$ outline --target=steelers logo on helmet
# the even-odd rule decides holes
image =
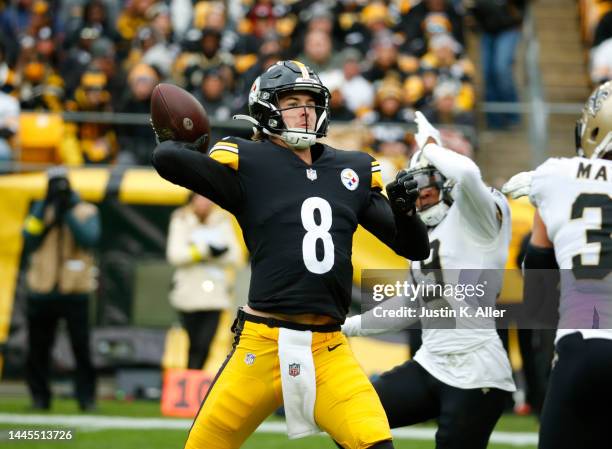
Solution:
[[[445,217],[453,202],[451,192],[453,185],[439,170],[428,161],[422,153],[422,151],[418,151],[412,158],[407,173],[417,182],[420,198],[424,198],[426,194],[438,195],[432,202],[420,206],[425,200],[417,201],[417,212],[422,221],[429,227],[433,227],[439,224]]]
[[[326,137],[329,119],[329,103],[330,95],[329,91],[321,82],[317,74],[307,66],[298,61],[279,61],[256,79],[251,88],[249,95],[249,111],[250,117],[242,116],[236,116],[236,118],[246,119],[255,125],[256,129],[266,134],[278,136],[292,148],[301,149],[312,146],[317,138]],[[313,107],[316,113],[315,123],[304,128],[288,128],[284,122],[282,112],[296,107]],[[289,92],[301,92],[308,93],[314,100],[314,106],[297,106],[280,109],[280,98]]]

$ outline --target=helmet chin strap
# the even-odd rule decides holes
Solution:
[[[272,133],[264,127],[262,127],[258,121],[252,117],[247,115],[238,114],[231,117],[235,120],[244,120],[249,122],[254,125],[254,130],[261,129],[263,133],[272,136],[276,136],[283,140],[286,144],[295,149],[305,149],[310,147],[315,144],[317,135],[303,132],[300,128],[291,128],[279,134]],[[318,122],[317,129],[325,118],[326,114],[324,113]]]
[[[294,128],[291,128],[287,131],[285,131],[280,134],[280,138],[291,147],[299,150],[308,148],[315,144],[316,140],[316,135],[302,132],[298,131]]]

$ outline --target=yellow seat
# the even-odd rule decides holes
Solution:
[[[19,121],[18,146],[20,150],[19,160],[22,162],[55,163],[59,162],[59,154],[58,150],[61,143],[64,131],[64,122],[62,116],[56,113],[43,113],[34,112],[20,114]]]

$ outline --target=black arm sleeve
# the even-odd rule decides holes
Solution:
[[[416,216],[395,216],[387,199],[379,191],[371,191],[369,202],[360,217],[360,224],[398,254],[411,260],[422,260],[427,258],[430,252],[429,241],[426,225]]]
[[[524,273],[523,296],[523,313],[525,326],[532,326],[536,328],[540,326],[546,326],[555,327],[558,321],[560,273],[553,248],[545,248],[534,246],[530,242],[527,246],[523,263]]]
[[[525,255],[523,262],[524,269],[557,269],[559,268],[556,260],[554,248],[547,248],[535,246],[530,243],[528,243],[526,248]]]
[[[182,186],[206,197],[220,206],[234,214],[238,212],[243,202],[243,191],[236,171],[214,160],[207,155],[194,151],[185,148],[183,142],[169,141],[164,141],[155,148],[151,162],[161,177],[173,183]]]

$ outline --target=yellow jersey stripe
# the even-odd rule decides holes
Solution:
[[[382,179],[382,175],[380,171],[372,173],[371,188],[377,188],[381,190],[384,190],[383,180]]]
[[[44,230],[45,226],[42,220],[34,216],[31,215],[26,218],[25,224],[25,229],[29,234],[34,235],[40,235]]]
[[[203,257],[201,253],[195,244],[190,244],[189,249],[192,259],[193,262],[197,262],[201,261]]]
[[[239,163],[239,158],[238,154],[228,150],[224,149],[213,149],[209,155],[210,157],[218,162],[228,166],[237,171]]]

